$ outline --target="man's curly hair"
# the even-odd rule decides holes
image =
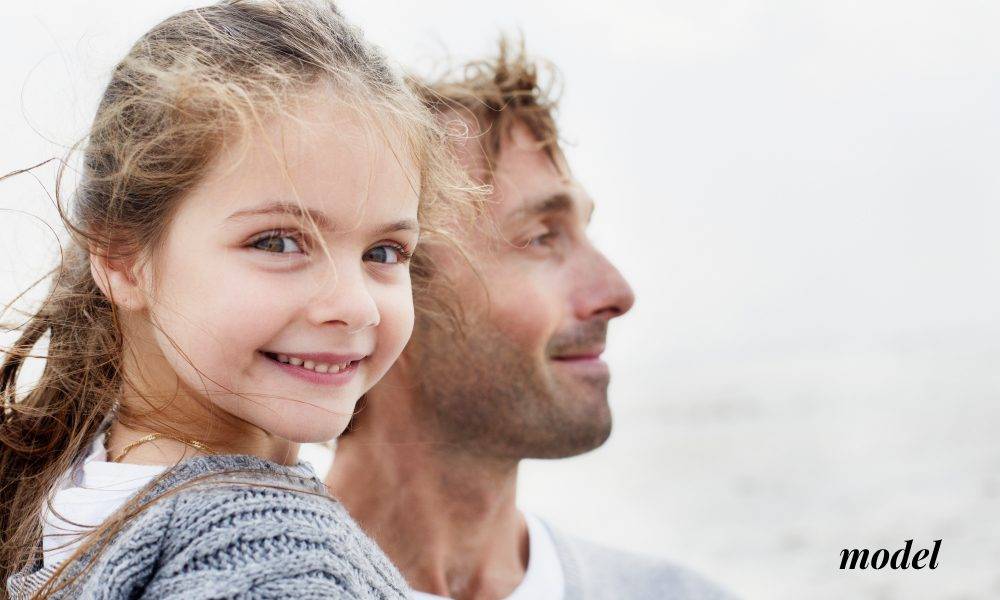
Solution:
[[[479,139],[485,161],[491,174],[499,156],[502,142],[514,124],[520,122],[527,126],[545,152],[554,163],[560,153],[559,136],[555,120],[558,98],[556,91],[559,82],[557,70],[550,62],[530,57],[525,50],[523,38],[516,41],[501,35],[496,56],[469,62],[439,77],[423,80],[411,77],[409,81],[431,111],[439,115],[456,114],[479,126]]]

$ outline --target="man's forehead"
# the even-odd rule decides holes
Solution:
[[[509,222],[532,218],[536,216],[563,213],[577,215],[585,222],[589,222],[595,203],[578,182],[568,175],[539,174],[527,166],[522,170],[513,170],[497,171],[494,180],[494,191],[490,198],[490,210],[497,219],[503,222]]]
[[[491,208],[495,216],[505,219],[516,219],[529,213],[562,211],[578,213],[587,221],[595,204],[572,174],[561,153],[556,152],[554,157],[542,147],[524,126],[514,126],[509,137],[503,141],[492,172],[493,190]]]

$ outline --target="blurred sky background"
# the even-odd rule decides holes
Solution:
[[[492,52],[498,32],[523,30],[530,50],[557,63],[565,82],[560,120],[574,171],[597,201],[592,235],[631,282],[639,298],[633,312],[613,325],[609,345],[616,430],[605,447],[577,459],[526,463],[519,495],[521,505],[584,537],[686,563],[751,599],[983,599],[1000,597],[1000,318],[1000,207],[1000,4],[993,1],[633,0],[599,3],[544,0],[493,2],[394,2],[342,0],[343,11],[399,63],[422,72]],[[59,154],[85,130],[112,66],[143,31],[192,2],[39,0],[29,3],[5,2],[0,12],[0,171],[8,172]],[[36,216],[59,226],[43,188],[28,175],[0,183],[0,208],[24,211],[0,213],[0,300],[7,302],[55,259],[56,241]],[[839,571],[840,548],[896,548],[912,537],[916,548],[944,539],[936,571]],[[52,169],[36,173],[51,191]]]

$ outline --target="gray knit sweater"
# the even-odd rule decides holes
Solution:
[[[143,497],[148,499],[177,490],[154,502],[128,524],[94,560],[89,554],[71,564],[64,576],[75,576],[90,562],[93,567],[55,597],[111,600],[175,598],[192,599],[240,598],[269,599],[285,598],[362,599],[406,599],[408,589],[401,576],[377,546],[358,527],[340,503],[328,496],[323,485],[304,461],[290,468],[251,456],[203,456],[182,463],[158,480]],[[52,574],[52,570],[32,566],[8,578],[7,591],[13,600],[30,597]],[[181,488],[187,482],[194,487]]]

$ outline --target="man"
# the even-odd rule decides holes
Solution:
[[[340,439],[327,484],[400,569],[421,600],[448,598],[462,600],[723,598],[722,592],[688,571],[661,562],[608,549],[565,535],[515,507],[518,462],[526,458],[559,458],[577,455],[599,447],[610,435],[611,416],[607,400],[608,367],[600,358],[609,322],[631,309],[634,294],[619,273],[589,241],[585,231],[594,203],[573,178],[558,145],[552,102],[538,86],[536,67],[502,42],[498,59],[471,64],[456,78],[421,86],[430,107],[449,124],[466,126],[472,134],[455,150],[460,161],[479,182],[493,186],[483,220],[458,235],[464,254],[439,244],[424,250],[423,261],[414,265],[416,282],[427,281],[434,287],[415,288],[419,311],[413,337],[402,358],[368,395],[348,434]],[[459,315],[451,320],[431,302],[459,307]]]

